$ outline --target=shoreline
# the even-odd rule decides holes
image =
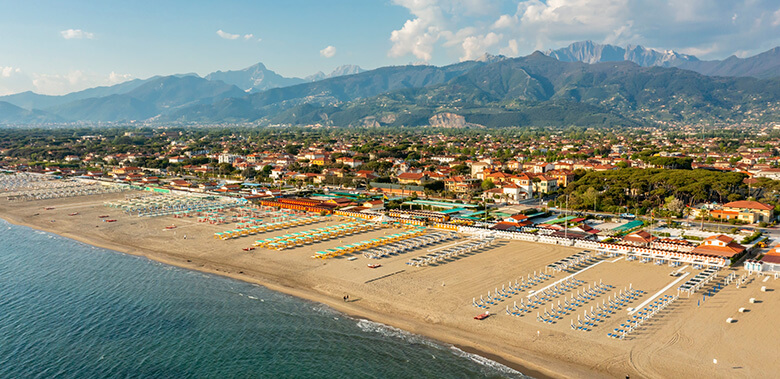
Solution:
[[[412,321],[402,322],[398,319],[367,309],[341,302],[340,299],[331,299],[328,295],[316,292],[312,289],[308,291],[279,283],[265,277],[257,277],[245,274],[241,268],[235,267],[221,267],[225,263],[209,262],[215,268],[198,267],[195,261],[165,254],[142,249],[133,249],[129,246],[107,241],[98,241],[76,234],[58,231],[22,221],[5,212],[0,212],[0,218],[11,224],[49,233],[92,246],[124,254],[146,258],[152,261],[188,270],[215,275],[222,277],[262,286],[270,290],[305,300],[325,305],[345,315],[355,319],[363,319],[396,328],[428,338],[444,346],[452,346],[466,353],[473,354],[508,367],[524,375],[538,379],[565,377],[565,373],[558,373],[541,366],[526,362],[519,362],[517,357],[506,357],[497,352],[473,346],[461,338],[447,338],[439,333],[427,333],[432,325],[417,325]]]
[[[403,229],[392,227],[370,230],[277,251],[272,249],[243,250],[259,238],[265,239],[343,224],[349,218],[325,216],[310,224],[226,240],[213,237],[233,226],[200,222],[194,218],[136,217],[105,206],[107,202],[124,198],[124,193],[26,202],[10,202],[0,199],[0,217],[11,223],[62,236],[78,242],[186,269],[264,286],[270,290],[327,306],[349,317],[364,319],[408,332],[463,351],[476,361],[486,358],[533,377],[562,377],[593,378],[630,376],[652,378],[687,376],[730,377],[766,377],[775,374],[770,347],[780,338],[780,329],[767,329],[761,326],[773,323],[780,311],[780,291],[761,291],[762,286],[775,285],[752,276],[748,284],[704,289],[718,294],[700,305],[698,296],[684,296],[625,339],[608,338],[608,334],[630,316],[631,309],[664,293],[671,296],[669,266],[605,258],[573,272],[555,273],[489,307],[491,317],[477,322],[472,317],[485,311],[471,305],[488,291],[495,293],[512,281],[532,276],[552,262],[583,252],[573,247],[499,239],[490,246],[424,267],[408,267],[409,260],[467,241],[468,235],[456,241],[371,260],[359,254],[329,259],[311,259],[314,250],[321,251],[397,233]],[[568,276],[575,275],[583,284],[562,292],[568,298],[602,282],[611,288],[551,322],[539,322],[553,304],[564,300],[563,295],[516,316],[503,311]],[[623,301],[617,310],[586,330],[569,327],[590,308],[631,287],[644,291],[636,300]],[[729,274],[745,275],[745,271],[730,269],[720,275],[719,283]],[[104,223],[100,215],[110,213],[117,222]],[[686,274],[695,276],[701,271],[688,266]],[[368,269],[367,263],[382,263],[380,268]],[[727,318],[738,319],[738,323],[723,323]],[[737,311],[744,307],[751,310],[745,314]],[[343,296],[348,294],[351,301],[345,304]],[[753,305],[748,299],[761,299]]]

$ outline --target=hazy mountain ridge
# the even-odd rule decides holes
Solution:
[[[255,93],[274,88],[279,88],[346,75],[350,75],[366,71],[355,65],[346,65],[340,66],[333,70],[330,74],[326,74],[321,71],[305,78],[289,77],[285,77],[269,69],[263,63],[258,63],[242,70],[226,71],[218,71],[208,74],[204,79],[213,80],[220,80],[228,84],[234,85],[250,93]]]
[[[157,77],[153,77],[145,80],[135,79],[110,86],[104,86],[91,88],[59,96],[38,94],[30,91],[10,95],[0,96],[0,101],[4,101],[25,109],[44,109],[64,104],[78,100],[93,98],[125,93],[130,91]]]
[[[552,50],[547,50],[544,54],[565,62],[575,62],[594,63],[624,61],[630,61],[644,67],[658,66],[663,67],[674,67],[694,71],[705,75],[712,76],[746,77],[767,78],[780,77],[780,46],[748,58],[740,58],[733,56],[720,60],[703,61],[694,56],[683,54],[670,50],[662,51],[631,45],[624,48],[619,46],[595,43],[591,41],[580,41],[563,48]]]
[[[229,85],[220,81],[211,81],[195,76],[167,76],[148,81],[129,92],[102,97],[83,99],[49,108],[45,110],[67,120],[78,121],[111,121],[142,120],[150,118],[179,107],[212,102],[234,97],[244,96],[245,92],[235,86]]]
[[[40,110],[28,110],[4,101],[0,101],[0,123],[9,124],[35,124],[48,123],[63,122],[64,120],[57,116]]]

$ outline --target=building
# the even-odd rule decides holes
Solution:
[[[356,168],[364,164],[363,160],[356,159],[349,157],[341,157],[336,159],[336,163],[343,164],[347,166],[352,168]]]
[[[777,245],[771,250],[762,257],[761,260],[747,260],[745,263],[745,268],[749,271],[763,272],[772,273],[780,273],[780,245]]]
[[[567,187],[569,183],[573,182],[575,177],[573,172],[569,170],[561,169],[555,169],[545,173],[545,176],[550,177],[557,179],[557,185],[559,188],[563,188]]]
[[[362,206],[365,208],[373,210],[383,210],[385,209],[383,200],[372,200],[374,201],[370,201],[364,202]]]
[[[400,174],[397,178],[400,184],[404,184],[421,185],[428,181],[428,176],[424,173],[418,173],[407,172]]]
[[[748,223],[766,222],[769,223],[774,220],[774,209],[771,205],[765,204],[755,201],[735,201],[723,205],[722,209],[717,209],[710,212],[711,216],[717,219],[724,220],[732,220],[734,219]]]
[[[472,178],[466,178],[459,176],[455,176],[444,180],[445,186],[445,190],[450,192],[457,193],[469,193],[470,191],[474,191],[480,188],[480,180]]]
[[[504,196],[503,198],[509,202],[513,202],[516,203],[522,200],[529,198],[531,195],[523,188],[511,182],[510,183],[502,184],[500,187],[502,191]]]
[[[232,154],[220,154],[218,157],[218,162],[221,163],[227,163],[231,164],[237,159],[241,158],[241,156],[240,155]]]
[[[548,194],[556,191],[557,187],[558,179],[544,175],[539,175],[535,177],[539,181],[532,181],[533,185],[534,191],[543,193]]]
[[[692,253],[697,254],[711,256],[717,256],[727,258],[731,258],[745,252],[746,248],[733,240],[733,238],[723,235],[715,235],[710,237],[709,237],[700,245],[692,250]]]
[[[480,174],[486,169],[490,168],[491,165],[487,163],[483,162],[475,162],[471,164],[471,175],[476,178],[478,174]]]
[[[370,185],[373,190],[392,195],[409,196],[414,194],[419,196],[425,194],[424,187],[420,186],[406,185],[402,185],[387,183],[369,182]]]
[[[622,240],[627,243],[629,243],[633,245],[638,246],[646,247],[650,245],[656,238],[646,231],[641,230],[636,232],[628,234],[629,235],[624,236]]]

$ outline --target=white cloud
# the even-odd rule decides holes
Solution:
[[[235,40],[241,38],[241,35],[237,34],[233,34],[222,31],[224,30],[219,29],[216,33],[219,37],[224,38],[222,39]]]
[[[511,57],[515,57],[519,55],[519,48],[517,40],[513,39],[512,39],[508,41],[507,46],[499,50],[499,53],[503,55]]]
[[[134,78],[135,77],[130,74],[119,74],[113,71],[109,74],[108,79],[108,84],[112,85],[128,81]]]
[[[499,17],[499,19],[494,22],[492,26],[495,29],[502,29],[512,27],[516,25],[518,21],[516,17],[505,14]]]
[[[320,55],[326,58],[330,58],[336,55],[336,49],[334,46],[330,45],[325,48],[321,50],[320,51]]]
[[[463,49],[463,54],[460,58],[460,61],[475,60],[485,53],[492,46],[497,44],[503,36],[491,32],[483,36],[470,36],[465,38],[461,45]]]
[[[21,69],[12,67],[4,67],[0,66],[0,77],[7,78],[11,77],[12,75],[21,73]]]
[[[68,29],[60,32],[61,36],[66,39],[94,39],[95,35],[92,33],[84,31],[80,29]]]
[[[235,40],[242,39],[246,41],[252,40],[254,38],[254,34],[249,33],[244,35],[238,34],[229,33],[220,29],[216,31],[216,33],[219,37],[228,40]],[[260,37],[259,39],[258,37],[257,42],[261,41]]]
[[[698,57],[701,56],[705,56],[713,53],[719,50],[719,47],[717,43],[714,43],[707,46],[700,46],[680,49],[679,52],[686,54],[693,55]]]
[[[0,96],[22,92],[32,89],[32,82],[28,76],[19,68],[7,66],[9,67],[0,66]]]
[[[108,74],[101,74],[76,70],[61,74],[27,73],[20,68],[0,66],[0,96],[27,91],[32,91],[40,94],[55,95],[60,95],[93,87],[113,85],[133,79],[133,75],[117,73],[113,71]]]
[[[439,38],[439,30],[435,27],[426,25],[425,21],[418,18],[413,20],[407,20],[401,29],[392,31],[390,40],[394,43],[388,54],[392,57],[401,57],[410,54],[421,60],[428,61],[432,59],[433,46]]]
[[[479,51],[527,54],[537,49],[541,50],[562,47],[576,41],[589,40],[620,45],[639,44],[667,49],[708,52],[704,59],[724,58],[740,50],[753,54],[780,44],[780,35],[776,32],[780,23],[780,11],[777,7],[777,0],[684,0],[515,0],[516,8],[512,13],[501,7],[507,3],[501,0],[392,0],[393,4],[406,8],[411,15],[404,23],[390,33],[391,46],[388,52],[389,57],[411,56],[426,61],[437,59],[443,62],[456,55],[463,59],[472,58]],[[501,34],[489,36],[490,31]]]

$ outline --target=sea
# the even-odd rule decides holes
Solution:
[[[323,305],[275,292],[261,286],[166,265],[147,259],[95,247],[52,234],[0,221],[0,378],[353,378],[528,378],[509,367],[451,346],[378,323],[350,317]]]

